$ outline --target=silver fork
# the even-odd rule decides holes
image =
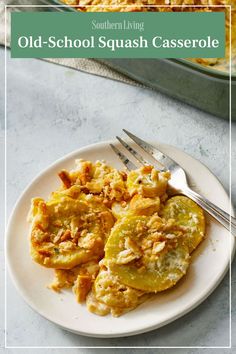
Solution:
[[[206,198],[200,195],[191,189],[188,184],[186,174],[181,166],[160,150],[139,138],[125,129],[122,130],[140,147],[146,152],[147,156],[151,156],[154,163],[152,163],[147,160],[137,151],[126,142],[117,136],[118,141],[122,144],[137,161],[143,165],[154,165],[154,167],[161,171],[170,171],[171,177],[169,184],[173,195],[185,195],[197,203],[203,209],[220,223],[236,237],[236,218],[232,216],[211,202]],[[116,153],[128,170],[133,170],[138,167],[114,145],[110,144],[114,152]]]

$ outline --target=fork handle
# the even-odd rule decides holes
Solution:
[[[236,218],[232,216],[230,217],[230,215],[226,212],[221,209],[211,202],[206,198],[200,195],[189,188],[187,188],[182,190],[182,193],[197,203],[203,209],[220,223],[228,230],[232,232],[232,235],[236,237]],[[230,229],[230,219],[231,217],[231,231]]]

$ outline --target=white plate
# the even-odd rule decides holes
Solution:
[[[37,177],[24,192],[17,203],[10,219],[7,235],[7,255],[10,272],[16,287],[28,304],[36,311],[49,320],[70,331],[88,336],[101,337],[122,337],[137,334],[158,328],[182,316],[200,304],[216,287],[222,279],[228,268],[230,257],[233,253],[235,240],[228,232],[215,221],[208,219],[207,239],[197,248],[192,257],[192,262],[185,278],[172,289],[159,294],[134,310],[118,318],[114,318],[110,316],[100,317],[88,312],[85,305],[77,304],[71,291],[65,291],[59,295],[45,287],[51,282],[53,275],[53,270],[45,268],[33,262],[30,257],[28,235],[29,226],[25,220],[28,212],[31,198],[36,196],[47,197],[51,191],[56,189],[59,184],[57,173],[62,168],[69,169],[73,167],[75,158],[82,158],[94,161],[103,159],[117,168],[122,168],[121,163],[110,148],[107,142],[89,146],[72,153],[56,162]],[[187,172],[195,188],[212,201],[225,210],[229,210],[229,199],[221,184],[211,172],[197,160],[171,146],[161,145],[161,148],[183,166]]]

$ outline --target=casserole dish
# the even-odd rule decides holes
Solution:
[[[229,99],[230,88],[229,72],[217,70],[210,66],[204,66],[186,59],[97,59],[98,61],[123,74],[153,89],[161,92],[214,115],[225,119],[229,119]],[[232,97],[236,97],[236,73],[231,74],[231,87]],[[53,8],[57,10],[77,12],[76,8],[65,5],[66,6]],[[236,120],[236,100],[232,100],[232,108],[231,112],[232,120]],[[40,0],[45,4],[64,5],[60,0]]]

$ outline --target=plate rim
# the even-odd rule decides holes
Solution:
[[[101,338],[112,338],[127,337],[149,332],[162,327],[174,321],[190,312],[206,300],[207,297],[211,295],[221,282],[228,271],[229,267],[229,260],[227,265],[220,275],[220,276],[210,290],[205,292],[197,301],[193,300],[190,306],[174,316],[158,324],[144,327],[127,332],[99,334],[95,332],[94,333],[90,332],[90,333],[79,330],[74,330],[54,320],[37,308],[20,286],[14,274],[14,270],[11,265],[10,260],[10,252],[9,247],[10,237],[9,237],[14,217],[17,210],[18,204],[20,204],[31,185],[35,183],[49,171],[47,170],[54,168],[63,161],[73,158],[74,155],[98,147],[109,147],[110,143],[117,145],[120,144],[115,140],[109,140],[86,145],[70,152],[63,156],[57,159],[52,163],[47,166],[30,181],[20,194],[16,201],[8,218],[5,236],[5,263],[12,282],[20,296],[29,307],[45,319],[52,323],[57,325],[61,328],[75,334],[82,335],[86,337]],[[174,145],[156,142],[152,140],[148,140],[149,143],[161,147],[170,147],[198,162],[200,164],[215,178],[224,193],[230,204],[230,199],[224,187],[217,177],[213,174],[207,166],[196,158],[175,146]],[[236,248],[236,242],[235,237],[232,236],[230,242],[231,252],[231,263],[233,260]],[[233,206],[231,202],[232,215],[235,215]],[[6,313],[7,315],[7,308]]]

